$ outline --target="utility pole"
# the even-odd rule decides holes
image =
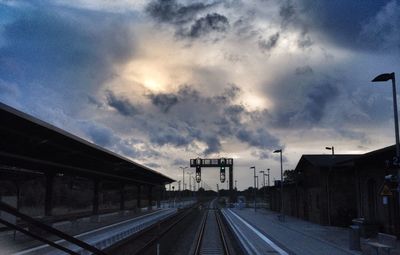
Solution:
[[[185,188],[185,170],[189,167],[180,167],[181,170],[182,168],[182,175],[183,173],[182,182],[182,186],[184,190]]]
[[[254,199],[254,210],[256,213],[256,173],[255,175],[256,170],[255,166],[253,166],[249,168],[254,170],[254,178],[253,176],[254,180],[254,187],[253,191]]]
[[[327,150],[331,150],[332,154],[331,155],[331,161],[327,177],[327,208],[328,224],[330,227],[331,223],[331,208],[330,185],[330,174],[331,174],[334,162],[334,146],[330,147],[326,147]]]

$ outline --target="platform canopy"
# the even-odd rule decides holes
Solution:
[[[174,180],[162,174],[151,169],[69,133],[63,130],[17,110],[4,104],[0,103],[0,173],[2,177],[13,176],[26,177],[38,174],[47,174],[81,176],[92,179],[105,180],[122,181],[132,183],[151,185],[163,185],[173,182]]]

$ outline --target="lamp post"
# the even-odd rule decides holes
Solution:
[[[390,80],[392,80],[392,88],[393,104],[395,128],[396,149],[396,159],[397,163],[400,157],[400,150],[399,133],[398,118],[397,99],[396,86],[395,77],[395,73],[393,72],[391,73],[384,73],[377,76],[371,81],[374,82],[384,82]],[[399,205],[400,203],[400,168],[398,164],[396,165],[397,169],[397,177],[399,197]]]
[[[262,173],[263,179],[263,189],[265,186],[265,171],[263,170],[258,172]]]
[[[256,173],[255,175],[256,170],[255,166],[253,166],[249,168],[254,170],[254,189],[253,194],[254,192],[253,196],[254,194],[254,210],[256,213]]]
[[[270,185],[270,170],[268,167],[267,171],[268,181],[267,182],[269,188]]]
[[[185,170],[189,167],[180,167],[181,170],[182,168],[182,175],[183,173],[182,182],[182,190],[186,189],[185,188]]]
[[[192,191],[191,177],[193,176],[190,176],[194,173],[191,172],[186,172],[189,176],[189,191]]]
[[[327,176],[327,204],[328,224],[330,227],[331,223],[331,205],[330,188],[330,174],[332,170],[334,162],[334,146],[330,147],[325,147],[326,150],[330,150],[332,152],[331,161],[329,169]]]
[[[284,212],[283,205],[284,207],[283,192],[283,172],[282,155],[282,149],[277,150],[273,151],[273,153],[280,153],[280,157],[281,173],[281,184],[280,182],[281,190],[281,220],[284,221]]]

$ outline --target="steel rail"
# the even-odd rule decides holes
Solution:
[[[220,212],[219,210],[215,212],[218,225],[218,227],[220,235],[222,242],[225,255],[229,255],[230,253],[229,251],[223,226],[223,223],[221,217]]]
[[[146,250],[151,247],[154,243],[167,233],[180,222],[191,212],[193,208],[191,208],[181,215],[177,220],[173,221],[173,223],[169,225],[164,229],[157,234],[157,236],[156,236],[149,241],[143,246],[135,252],[131,254],[134,255],[139,254],[143,254],[145,250]],[[160,228],[160,223],[156,226]]]
[[[196,243],[196,247],[194,253],[196,255],[200,254],[201,246],[203,239],[205,227],[207,221],[208,213],[208,211],[203,218],[202,222],[201,222],[199,235]]]
[[[210,209],[214,211],[213,213],[217,223],[218,232],[218,236],[219,236],[221,241],[222,249],[224,255],[229,255],[230,253],[227,243],[226,237],[226,233],[224,230],[223,223],[220,216],[219,212],[219,208],[215,205],[215,200],[209,203],[211,204]],[[198,255],[202,254],[207,253],[206,251],[202,251],[201,246],[202,248],[203,239],[206,227],[207,224],[211,224],[208,220],[208,214],[212,212],[208,211],[207,211],[200,226],[200,229],[198,237],[196,244],[196,249],[195,247],[194,255]],[[211,217],[210,220],[212,220]]]

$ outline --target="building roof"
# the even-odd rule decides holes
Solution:
[[[4,104],[0,103],[0,162],[8,167],[15,167],[15,169],[28,169],[46,173],[79,175],[91,178],[119,180],[153,185],[170,183],[174,180],[160,173],[83,139],[45,122],[24,113]]]
[[[340,164],[346,162],[350,162],[360,156],[359,154],[335,154],[334,156],[327,154],[305,154],[307,155],[302,155],[296,167],[296,169],[297,169],[302,166],[305,162],[307,162],[312,165],[320,167],[327,167],[331,166],[331,164],[335,165]]]

